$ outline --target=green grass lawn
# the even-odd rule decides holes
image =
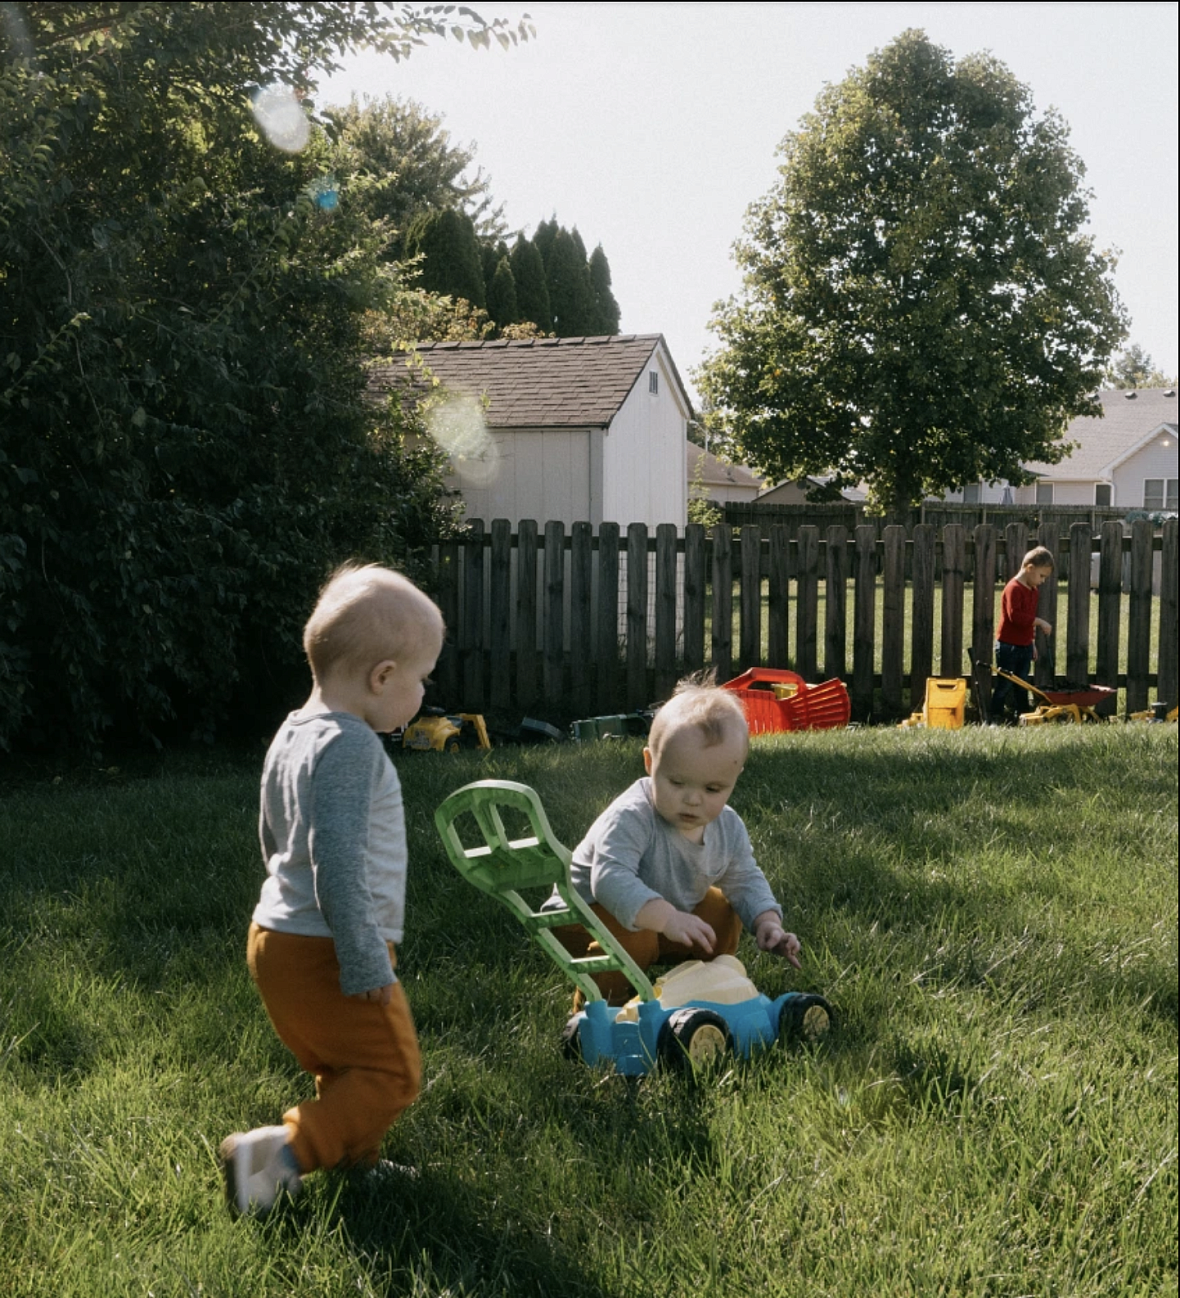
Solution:
[[[331,1295],[586,1298],[856,1298],[860,1295],[1163,1295],[1177,1293],[1177,734],[1175,726],[1114,725],[1030,730],[846,731],[758,740],[734,798],[806,957],[798,974],[744,942],[741,955],[763,991],[823,990],[841,1015],[837,1032],[812,1052],[772,1051],[696,1082],[656,1073],[637,1084],[563,1059],[558,1043],[571,993],[507,914],[457,878],[432,830],[433,807],[457,784],[485,776],[524,780],[542,793],[556,831],[571,845],[607,800],[642,771],[638,743],[400,757],[412,852],[409,928],[400,963],[424,1045],[425,1091],[387,1139],[385,1154],[420,1175],[379,1186],[333,1173],[310,1178],[298,1202],[264,1222],[231,1220],[222,1200],[214,1150],[228,1131],[273,1121],[310,1087],[273,1036],[244,966],[244,934],[262,875],[256,842],[257,758],[167,757],[153,773],[101,772],[0,782],[0,1295],[27,1298]]]

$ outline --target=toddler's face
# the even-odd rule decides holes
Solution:
[[[702,840],[706,826],[718,817],[726,805],[744,765],[747,745],[743,736],[737,733],[729,735],[719,744],[705,746],[701,732],[693,725],[674,732],[667,737],[657,759],[648,748],[644,752],[646,769],[651,777],[655,809],[663,818],[695,843]]]
[[[435,665],[441,645],[430,644],[404,656],[394,664],[384,680],[380,692],[370,694],[368,712],[365,719],[372,728],[382,734],[406,726],[420,710],[426,682]]]

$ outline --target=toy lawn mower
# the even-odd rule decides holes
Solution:
[[[1118,691],[1113,687],[1095,684],[1050,691],[1040,689],[1022,678],[997,667],[993,667],[994,673],[1007,679],[1020,689],[1029,691],[1044,701],[1031,712],[1019,714],[1019,725],[1096,722],[1103,720],[1095,709]]]
[[[719,956],[709,962],[688,961],[670,970],[653,986],[570,884],[570,852],[556,839],[536,791],[515,782],[489,780],[472,783],[451,794],[438,808],[434,819],[453,866],[474,886],[502,903],[585,997],[585,1006],[569,1020],[562,1036],[567,1052],[590,1064],[612,1061],[618,1074],[642,1077],[659,1062],[687,1072],[735,1053],[745,1057],[783,1037],[791,1042],[823,1038],[833,1022],[833,1011],[823,996],[792,992],[772,999],[758,992],[735,957]],[[602,955],[574,957],[562,946],[551,930],[572,923],[583,924],[602,948]],[[623,1007],[607,1005],[591,975],[610,971],[622,972],[639,993]],[[541,890],[541,900],[549,899],[555,886],[564,909],[540,909],[524,899],[522,891]],[[456,823],[474,821],[480,842],[465,847]],[[531,831],[521,838],[509,838],[504,812]]]

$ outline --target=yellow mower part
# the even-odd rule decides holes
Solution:
[[[1086,720],[1097,720],[1099,719],[1092,709],[1074,704],[1041,705],[1030,713],[1020,714],[1019,725],[1033,725],[1059,723],[1072,723],[1081,724]]]

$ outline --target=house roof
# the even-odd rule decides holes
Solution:
[[[693,409],[661,334],[530,339],[503,341],[420,343],[415,347],[427,367],[447,390],[487,400],[487,422],[493,428],[608,427],[643,373],[656,349],[661,348],[688,414]],[[400,364],[375,368],[369,383],[382,388],[405,379],[406,371]]]
[[[1062,481],[1081,480],[1103,480],[1113,468],[1147,440],[1164,425],[1177,426],[1177,399],[1175,389],[1148,388],[1136,390],[1106,390],[1097,394],[1104,413],[1102,418],[1090,416],[1075,418],[1066,429],[1066,440],[1079,443],[1077,449],[1060,464],[1028,463],[1028,469],[1044,478]]]
[[[796,479],[784,479],[760,492],[759,499],[767,503],[773,503],[772,495],[777,492],[782,493],[784,488],[796,488],[799,492],[804,493],[814,486],[826,485],[831,479],[831,475],[814,475]],[[833,503],[862,503],[867,500],[868,490],[867,484],[862,482],[856,486],[842,489],[840,493],[840,501]]]
[[[707,487],[721,486],[750,488],[756,490],[762,490],[762,480],[748,469],[743,466],[726,463],[690,441],[687,445],[687,473],[689,481],[696,480],[699,463],[700,482]]]

